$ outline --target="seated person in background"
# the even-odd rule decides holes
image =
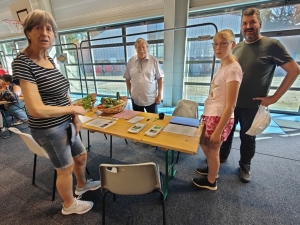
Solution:
[[[7,87],[4,83],[3,79],[2,78],[4,77],[0,76],[0,92],[7,90]],[[5,105],[0,105],[0,110],[6,110],[4,106]]]
[[[0,66],[0,77],[4,75],[4,74],[8,74],[8,71],[3,68],[1,63]]]
[[[7,90],[7,88],[3,81],[1,75],[0,78],[0,93],[3,91]],[[3,122],[2,114],[0,112],[0,130],[1,128],[0,132],[2,132]],[[5,110],[4,105],[0,105],[0,110]]]
[[[18,125],[27,122],[28,120],[26,112],[21,108],[23,108],[25,104],[24,101],[19,101],[19,97],[21,93],[21,89],[20,86],[17,85],[12,82],[12,76],[8,74],[2,75],[3,83],[8,87],[7,90],[13,92],[16,97],[17,101],[13,103],[8,103],[4,105],[5,109],[9,111],[9,113],[17,119],[17,121],[11,125]]]
[[[7,87],[4,82],[2,78],[2,76],[0,76],[0,92],[5,91],[3,90],[7,90]]]

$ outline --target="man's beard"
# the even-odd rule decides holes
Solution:
[[[247,42],[253,42],[257,40],[258,40],[259,36],[259,34],[258,30],[252,29],[248,29],[244,31],[243,34],[244,37]],[[247,36],[247,31],[252,31],[252,34],[248,35]]]

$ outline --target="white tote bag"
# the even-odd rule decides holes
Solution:
[[[251,136],[254,136],[263,132],[269,125],[271,121],[271,117],[268,108],[262,105],[260,105],[255,117],[250,128],[246,133],[247,134]]]

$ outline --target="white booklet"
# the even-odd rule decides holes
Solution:
[[[87,125],[96,127],[100,128],[99,127],[103,129],[105,129],[110,126],[114,124],[115,122],[116,124],[116,121],[108,120],[97,118],[85,124]]]
[[[82,123],[84,123],[93,119],[95,118],[85,116],[79,115],[79,118]]]
[[[184,135],[189,136],[194,136],[195,132],[197,128],[195,127],[186,126],[173,124],[168,124],[164,129],[163,131],[172,133]]]
[[[138,133],[148,124],[136,123],[135,125],[128,129],[128,132],[133,133]]]
[[[139,121],[144,119],[145,118],[140,116],[136,116],[134,117],[127,121],[127,122],[132,123],[137,123]]]
[[[146,136],[155,137],[163,128],[163,126],[155,125],[153,126],[147,131],[145,133]]]

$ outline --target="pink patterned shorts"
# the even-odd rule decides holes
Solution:
[[[202,116],[202,118],[205,124],[205,132],[204,136],[207,138],[211,138],[210,137],[215,130],[219,122],[221,117],[217,116]],[[221,141],[226,141],[232,129],[234,122],[234,118],[230,118],[228,122],[225,126],[222,132],[221,137]]]

